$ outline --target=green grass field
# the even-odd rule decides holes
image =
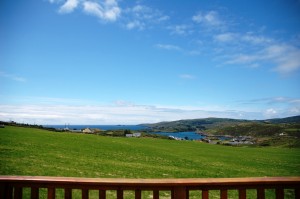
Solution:
[[[6,126],[0,129],[0,175],[16,175],[82,177],[135,178],[186,178],[221,177],[243,177],[276,176],[300,176],[300,149],[276,148],[232,147],[221,146],[189,141],[181,141],[147,138],[136,138],[106,137],[100,136],[69,133],[61,133],[29,128],[15,127]]]

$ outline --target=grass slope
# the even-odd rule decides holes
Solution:
[[[300,149],[275,148],[226,147],[187,141],[179,141],[145,138],[132,138],[106,137],[91,135],[63,133],[50,132],[43,130],[8,126],[0,130],[0,175],[19,175],[62,176],[87,177],[140,178],[185,178],[208,177],[233,177],[268,176],[300,176]]]

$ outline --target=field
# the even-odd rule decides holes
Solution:
[[[16,175],[82,177],[135,178],[192,178],[215,177],[247,177],[270,176],[300,176],[300,149],[277,148],[231,147],[221,146],[189,141],[179,141],[149,138],[131,138],[113,137],[68,133],[60,133],[31,128],[15,127],[6,126],[5,128],[0,128],[0,175]]]

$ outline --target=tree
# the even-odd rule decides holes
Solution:
[[[126,136],[126,134],[132,134],[131,131],[131,130],[126,129],[124,132],[124,136]]]

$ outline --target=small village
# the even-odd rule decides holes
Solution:
[[[231,146],[248,145],[252,145],[256,143],[255,140],[256,139],[251,136],[232,136],[226,135],[228,136],[220,135],[210,135],[203,133],[202,132],[203,138],[196,140],[192,139],[192,140],[187,137],[184,138],[176,137],[176,133],[172,133],[175,135],[171,135],[167,136],[169,140],[185,141],[189,140],[194,141],[198,141],[211,144],[219,144]],[[75,133],[94,134],[98,135],[111,136],[123,136],[129,138],[136,138],[141,137],[146,134],[145,133],[137,132],[133,132],[129,130],[116,130],[112,131],[102,130],[98,128],[85,128],[80,130],[76,129],[70,129],[67,127],[61,130],[66,131],[67,131]]]

